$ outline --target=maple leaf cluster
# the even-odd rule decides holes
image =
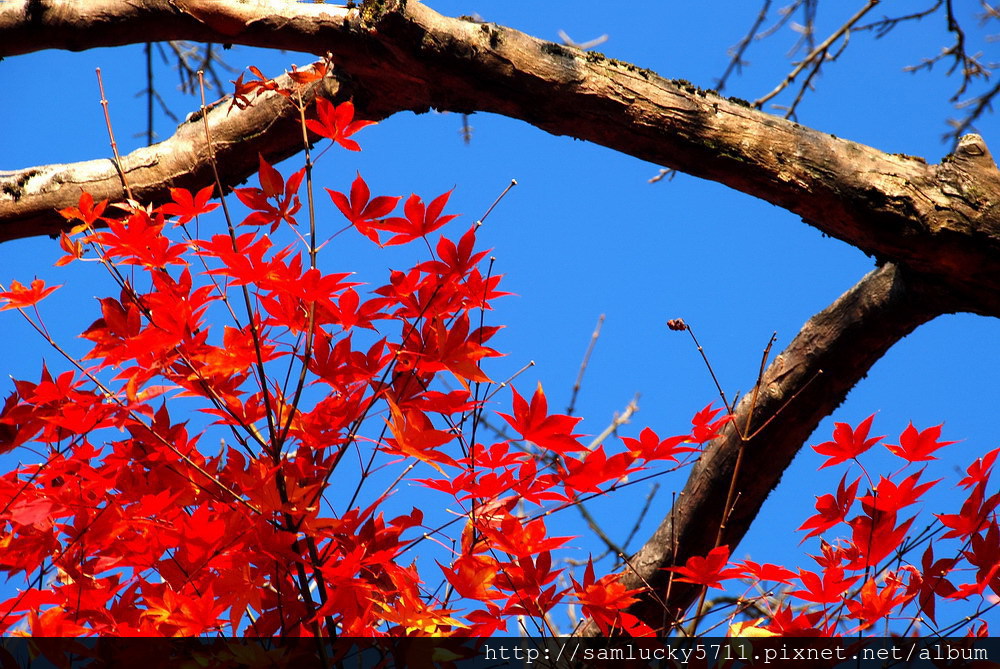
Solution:
[[[216,187],[171,190],[171,201],[159,206],[98,202],[86,193],[62,215],[75,226],[61,237],[62,264],[98,259],[118,285],[117,294],[98,300],[99,316],[82,334],[90,349],[57,376],[44,367],[39,383],[17,380],[0,413],[0,452],[28,449],[43,456],[0,477],[0,572],[23,581],[17,594],[0,603],[0,632],[40,635],[272,635],[487,634],[505,630],[519,616],[546,623],[554,607],[576,601],[605,625],[620,627],[631,596],[612,577],[563,580],[554,552],[569,540],[549,533],[544,516],[611,488],[656,462],[690,461],[721,424],[710,411],[688,434],[662,439],[648,429],[610,454],[606,445],[586,446],[573,431],[579,419],[550,413],[540,385],[528,400],[512,390],[513,413],[501,414],[517,435],[488,442],[480,425],[492,381],[482,363],[500,354],[488,344],[500,327],[482,323],[500,292],[501,277],[481,268],[486,252],[476,248],[476,227],[432,241],[431,237],[458,216],[446,212],[450,191],[429,200],[372,194],[359,174],[346,195],[330,189],[332,201],[356,231],[381,246],[422,242],[429,255],[406,270],[391,270],[386,284],[367,288],[347,272],[322,272],[315,261],[318,248],[301,236],[279,247],[276,233],[300,226],[306,168],[287,177],[261,156],[257,186],[234,191],[249,212],[225,233],[201,235],[202,220],[217,209]],[[354,120],[353,105],[320,100],[305,129],[351,151],[360,148],[351,137],[369,122]],[[0,292],[0,308],[21,311],[27,318],[55,288],[37,280]],[[392,495],[407,475],[438,501],[403,506]],[[237,84],[237,108],[251,104],[255,92],[274,89],[255,69],[256,81]],[[459,518],[457,546],[442,541]]]
[[[792,571],[776,565],[730,561],[730,547],[719,546],[704,556],[692,556],[684,565],[671,568],[675,581],[722,589],[722,582],[741,580],[759,589],[768,584],[766,596],[746,596],[744,604],[768,615],[731,623],[728,631],[735,636],[851,636],[868,630],[884,633],[891,621],[922,619],[926,629],[910,631],[946,635],[953,634],[960,628],[937,624],[937,606],[940,601],[968,601],[974,606],[969,634],[982,637],[990,631],[982,616],[1000,600],[1000,528],[997,516],[1000,493],[987,494],[993,466],[1000,452],[1000,447],[975,460],[957,486],[970,491],[957,514],[936,514],[936,524],[914,537],[912,530],[917,514],[905,517],[941,480],[923,480],[925,469],[909,472],[912,465],[936,460],[935,451],[957,442],[941,441],[942,425],[919,431],[911,424],[901,433],[898,444],[883,444],[887,451],[905,462],[899,471],[873,482],[858,458],[882,441],[885,436],[869,437],[874,414],[855,427],[836,422],[832,441],[814,445],[813,451],[828,458],[819,468],[850,463],[862,466],[863,475],[849,481],[845,472],[835,493],[816,497],[815,513],[800,525],[806,539],[820,536],[820,554],[812,556],[817,568]],[[958,540],[946,557],[939,557],[948,539]],[[830,540],[824,537],[844,526],[847,535]],[[870,483],[867,494],[857,495],[863,478]],[[966,581],[955,585],[955,577]]]

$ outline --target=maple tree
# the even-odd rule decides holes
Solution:
[[[511,630],[511,620],[541,636],[561,634],[551,617],[557,607],[575,604],[603,634],[659,635],[701,619],[705,593],[727,582],[770,584],[766,590],[746,591],[723,619],[736,636],[850,634],[924,614],[934,623],[938,600],[1000,595],[1000,494],[985,494],[999,448],[973,462],[959,485],[971,491],[957,514],[939,514],[939,530],[911,538],[913,518],[898,517],[940,481],[920,481],[923,470],[902,474],[952,442],[941,441],[941,425],[918,431],[911,423],[887,450],[907,464],[879,481],[858,497],[860,477],[817,499],[817,514],[803,522],[806,539],[844,527],[840,540],[821,540],[815,571],[733,560],[720,530],[715,548],[670,568],[670,582],[702,588],[702,601],[693,613],[663,607],[664,626],[654,627],[628,611],[640,592],[612,574],[598,578],[589,560],[579,581],[553,558],[571,537],[550,535],[545,518],[643,475],[690,465],[736,416],[710,405],[695,413],[688,433],[664,438],[647,428],[634,436],[586,445],[574,431],[580,418],[551,413],[540,384],[528,399],[511,387],[511,413],[499,413],[516,435],[490,442],[483,415],[497,391],[483,363],[500,354],[487,344],[499,328],[484,321],[504,293],[475,240],[482,218],[455,240],[428,237],[458,217],[444,212],[450,192],[425,203],[415,193],[405,200],[402,217],[391,216],[403,197],[376,195],[358,173],[348,194],[327,191],[352,228],[379,247],[423,242],[428,257],[368,292],[348,272],[322,273],[312,207],[307,232],[298,232],[303,188],[311,190],[312,150],[305,144],[305,166],[287,178],[260,156],[258,184],[234,192],[250,212],[238,222],[222,207],[229,233],[198,238],[199,220],[220,209],[211,189],[171,189],[171,201],[161,205],[97,202],[87,193],[60,213],[74,226],[61,236],[62,264],[97,260],[119,285],[120,295],[100,299],[101,316],[82,333],[91,350],[77,360],[48,339],[73,368],[54,376],[44,367],[39,382],[17,381],[0,414],[0,451],[29,447],[42,457],[0,478],[4,572],[25,577],[25,587],[0,605],[0,631],[43,635],[195,635],[224,632],[257,636],[486,635]],[[362,128],[350,102],[319,104],[318,121],[308,117],[299,90],[261,79],[254,83],[282,94],[299,110],[303,128],[350,151],[361,148],[348,137]],[[869,437],[874,415],[855,428],[838,422],[833,441],[814,446],[828,467],[853,464],[885,437]],[[48,338],[40,303],[57,288],[39,279],[0,290],[0,310],[17,310]],[[388,517],[394,487],[413,470],[430,495],[443,495],[450,513],[432,514],[430,500]],[[209,417],[204,423],[170,415],[176,405]],[[290,229],[293,241],[278,249],[269,234]],[[252,107],[247,85],[237,81],[236,99]],[[417,548],[436,544],[433,565]],[[212,454],[206,445],[217,435],[223,446]]]
[[[112,43],[135,40],[134,21],[153,39],[183,36],[333,52],[336,69],[322,64],[272,80],[255,67],[238,78],[232,103],[207,111],[216,144],[195,117],[152,160],[163,172],[141,175],[130,156],[102,176],[88,175],[84,195],[32,193],[32,179],[12,180],[13,201],[0,201],[1,238],[62,231],[63,265],[97,256],[121,283],[121,293],[101,300],[101,317],[83,335],[94,345],[73,373],[43,373],[40,383],[18,382],[0,425],[6,448],[55,443],[54,459],[25,472],[7,513],[19,523],[18,572],[56,560],[11,607],[13,623],[50,633],[185,633],[250,624],[291,634],[359,630],[487,633],[509,614],[543,620],[556,604],[575,600],[598,629],[639,632],[696,624],[708,589],[744,577],[788,586],[785,605],[759,599],[768,615],[732,624],[734,633],[866,630],[910,607],[934,620],[939,599],[976,598],[996,592],[996,498],[988,484],[995,452],[972,463],[962,484],[970,493],[957,509],[936,516],[946,531],[915,561],[911,506],[938,484],[915,472],[842,477],[836,492],[817,497],[817,513],[802,525],[811,537],[839,532],[845,543],[825,543],[814,570],[727,560],[767,493],[815,425],[899,338],[938,314],[962,309],[996,316],[995,228],[996,170],[981,138],[968,135],[941,166],[870,149],[747,109],[746,105],[602,56],[550,45],[496,25],[443,17],[415,2],[366,3],[361,9],[260,3],[253,9],[190,0],[116,9]],[[550,413],[542,392],[514,394],[504,419],[519,436],[489,445],[478,441],[495,328],[482,314],[501,293],[476,244],[475,228],[453,234],[444,213],[450,194],[374,197],[360,173],[350,186],[330,184],[329,197],[354,229],[376,244],[425,246],[428,254],[372,292],[348,275],[319,272],[315,231],[302,232],[299,245],[277,247],[268,235],[299,226],[312,211],[309,166],[284,176],[272,165],[302,148],[303,129],[352,151],[364,126],[399,109],[495,109],[560,133],[572,116],[572,134],[739,188],[794,211],[820,229],[880,256],[880,267],[810,323],[756,385],[771,391],[697,414],[689,433],[662,438],[652,432],[588,448],[573,431],[577,419]],[[562,542],[504,496],[510,492],[530,505],[566,506],[635,477],[654,461],[693,466],[689,490],[622,576],[597,577],[592,567],[560,584],[551,554]],[[438,525],[408,508],[386,514],[379,494],[356,507],[361,492],[324,507],[322,492],[346,470],[343,459],[364,445],[376,460],[358,459],[364,482],[373,481],[393,458],[421,466],[424,485],[458,502],[469,523],[437,562],[454,595],[429,596],[406,552]],[[176,237],[171,229],[210,214],[215,192],[233,187],[254,171],[258,185],[238,189],[237,198],[253,211],[229,235]],[[840,424],[820,450],[830,467],[853,466],[878,444],[868,420],[855,427]],[[4,56],[62,44],[60,29],[39,36],[6,12],[0,15]],[[909,462],[925,462],[942,446],[941,429],[910,426],[887,451]],[[219,455],[208,455],[208,430],[176,416],[174,397],[193,402],[233,444]],[[34,308],[53,286],[12,282],[3,292],[7,309],[23,308],[47,336]],[[177,166],[173,148],[187,142],[219,150],[218,160]],[[54,12],[34,19],[87,26],[97,2],[71,16]],[[285,568],[235,565],[249,545]],[[833,170],[848,150],[865,172]],[[120,213],[123,176],[131,180],[133,201]],[[629,91],[626,97],[601,93],[609,83]],[[123,430],[128,438],[98,436],[101,430]],[[552,91],[546,106],[537,105],[538,90]],[[231,537],[231,547],[211,542],[220,533]],[[441,376],[462,388],[433,386]],[[88,564],[88,550],[109,550]],[[820,368],[838,372],[815,383]],[[176,548],[170,536],[195,539]],[[165,572],[163,583],[140,583]]]

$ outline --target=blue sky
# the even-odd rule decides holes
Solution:
[[[460,141],[461,116],[433,112],[423,115],[401,114],[359,134],[363,153],[332,152],[322,159],[317,178],[322,186],[346,191],[357,169],[378,193],[434,196],[454,187],[450,211],[466,215],[449,229],[457,233],[483,213],[513,177],[520,182],[488,219],[479,239],[495,256],[507,290],[517,294],[500,302],[492,319],[507,326],[492,344],[508,355],[487,368],[495,379],[504,379],[531,359],[537,364],[516,382],[523,394],[542,381],[553,409],[563,410],[597,318],[607,316],[577,404],[583,432],[596,433],[639,392],[641,410],[623,433],[635,435],[646,424],[665,435],[684,431],[693,412],[718,399],[709,375],[686,335],[668,332],[665,320],[680,317],[693,325],[728,395],[751,389],[763,348],[774,330],[779,352],[811,315],[826,306],[875,265],[866,255],[809,227],[788,212],[722,186],[684,176],[650,185],[659,167],[582,141],[548,135],[519,121],[483,114],[471,116],[472,143]],[[877,411],[874,433],[896,438],[911,418],[921,428],[945,422],[944,439],[964,439],[931,469],[944,476],[997,445],[994,390],[1000,374],[999,324],[992,319],[956,314],[923,326],[880,361],[832,418],[854,424]],[[47,52],[0,61],[0,85],[9,93],[0,113],[0,170],[105,157],[110,154],[93,69],[102,67],[118,141],[123,153],[142,145],[144,77],[141,46],[79,53]],[[887,151],[918,155],[936,163],[950,148],[940,141],[953,110],[947,100],[957,86],[940,65],[928,73],[904,74],[902,70],[950,44],[941,17],[903,28],[879,41],[859,34],[838,62],[830,64],[799,110],[797,122]],[[649,3],[639,7],[586,0],[488,3],[481,0],[428,0],[426,4],[447,15],[472,14],[554,41],[561,29],[580,42],[608,33],[602,52],[709,89],[725,68],[728,49],[742,37],[758,10],[753,2]],[[66,286],[43,305],[47,322],[76,350],[72,338],[98,316],[95,298],[111,293],[93,267],[52,269],[60,249],[51,239],[32,239],[0,244],[0,282],[39,276]],[[816,471],[822,459],[808,450],[799,456],[735,556],[788,563],[788,556],[817,551],[814,543],[801,548],[792,532],[812,511],[813,495],[833,491],[842,471]],[[750,67],[729,82],[725,94],[753,99],[769,91],[791,68],[785,55],[797,36],[786,27],[748,52]],[[18,378],[36,379],[43,358],[58,369],[57,356],[10,311],[0,313],[0,369]],[[370,270],[397,263],[347,239],[322,260],[327,271]],[[270,75],[313,60],[309,55],[258,51],[236,47],[225,56],[238,69],[253,63]],[[615,529],[628,532],[621,518],[635,509],[636,498],[622,495],[593,507]],[[160,64],[156,81],[179,117],[196,108],[196,101],[175,94],[176,75]],[[821,3],[820,39],[861,3]],[[683,478],[667,478],[647,525],[658,523]],[[1000,150],[996,117],[985,117],[978,128],[995,151]],[[828,419],[809,443],[828,440],[833,425]],[[174,124],[159,114],[156,129],[165,138]],[[325,201],[321,203],[332,230],[342,224]],[[884,12],[904,11],[909,3],[887,1]],[[969,20],[970,37],[981,42],[983,28]],[[569,534],[586,531],[567,517]]]

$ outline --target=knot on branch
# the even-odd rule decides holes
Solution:
[[[941,192],[951,199],[950,207],[952,212],[967,222],[963,229],[975,229],[981,232],[991,231],[990,236],[1000,243],[1000,173],[983,138],[977,134],[967,134],[960,139],[954,152],[943,160],[938,171]],[[951,223],[946,227],[955,227]]]
[[[360,18],[363,26],[367,28],[374,28],[386,14],[397,12],[403,12],[406,7],[406,0],[364,0],[360,7]]]
[[[969,171],[976,170],[981,170],[997,172],[997,167],[985,142],[979,134],[967,134],[960,138],[954,156],[954,161],[969,164]]]

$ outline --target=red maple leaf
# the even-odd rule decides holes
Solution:
[[[483,358],[499,356],[498,352],[482,344],[499,329],[489,325],[469,332],[470,323],[468,313],[462,313],[449,330],[439,318],[427,323],[424,334],[425,345],[416,367],[421,371],[435,371],[446,369],[453,373],[458,381],[468,388],[468,381],[490,383],[490,378],[479,368],[479,363]]]
[[[791,606],[782,606],[772,614],[770,621],[765,628],[782,636],[797,637],[816,637],[829,636],[816,626],[822,621],[823,611],[815,611],[803,613],[795,613]]]
[[[0,292],[0,300],[5,302],[0,307],[0,311],[11,309],[32,307],[61,286],[46,287],[44,280],[35,278],[31,283],[30,287],[26,287],[17,280],[11,280],[10,290]]]
[[[57,606],[43,612],[37,611],[32,611],[27,615],[32,636],[53,637],[82,637],[93,633],[93,631],[76,623],[78,615],[72,610]]]
[[[985,534],[976,534],[971,537],[970,550],[962,552],[970,564],[977,568],[976,582],[989,587],[1000,596],[1000,527],[994,519]]]
[[[947,577],[958,562],[958,558],[941,558],[935,561],[932,544],[929,544],[922,557],[921,565],[922,569],[922,580],[919,597],[920,610],[929,616],[932,622],[936,622],[935,615],[936,602],[938,597],[950,597],[956,592],[956,588]]]
[[[281,174],[260,155],[258,177],[262,188],[238,188],[233,191],[243,204],[255,211],[242,220],[241,225],[256,226],[271,225],[270,232],[274,233],[283,220],[294,226],[298,224],[294,216],[302,208],[297,193],[305,173],[305,167],[291,176],[286,183]],[[269,201],[273,199],[274,205]]]
[[[858,576],[844,578],[844,570],[839,567],[829,567],[823,570],[822,578],[815,572],[799,569],[799,579],[805,589],[792,591],[788,594],[810,602],[821,604],[839,603],[844,593],[858,580]]]
[[[105,253],[108,258],[120,258],[119,263],[154,268],[163,268],[170,264],[184,264],[182,257],[187,250],[186,244],[174,243],[163,234],[164,218],[162,214],[151,215],[145,210],[137,208],[123,221],[108,219],[108,231],[96,234],[97,240],[106,247]]]
[[[547,415],[547,401],[540,382],[529,404],[512,386],[514,415],[500,414],[512,427],[521,434],[524,440],[533,442],[539,447],[559,452],[584,450],[584,446],[578,442],[572,431],[581,418],[577,418],[559,414]]]
[[[428,261],[418,266],[421,271],[439,274],[443,279],[453,277],[464,277],[473,270],[476,264],[480,262],[487,252],[485,251],[474,253],[476,227],[472,226],[462,237],[457,245],[446,237],[441,236],[436,247],[437,255],[441,259]],[[484,296],[481,292],[477,294],[471,293],[478,300],[482,300]]]
[[[893,482],[883,476],[876,487],[874,492],[859,498],[867,513],[875,510],[886,512],[895,512],[918,501],[921,495],[936,484],[941,479],[916,485],[923,470],[908,477],[898,486]]]
[[[514,495],[477,507],[476,520],[483,535],[496,550],[508,553],[514,556],[526,556],[541,552],[557,549],[568,541],[570,537],[554,537],[549,535],[543,519],[539,518],[529,521],[510,515],[510,509],[519,501]],[[463,539],[464,544],[467,538],[467,534]]]
[[[84,254],[84,244],[82,240],[72,238],[64,231],[60,231],[59,242],[60,246],[67,254],[56,261],[55,266],[64,266],[75,260],[82,258]]]
[[[914,519],[913,517],[896,526],[896,512],[884,512],[871,510],[869,515],[859,516],[847,522],[853,529],[852,540],[854,546],[858,548],[860,552],[854,566],[861,568],[875,565],[899,547]]]
[[[886,444],[886,448],[894,454],[911,462],[928,461],[938,459],[931,453],[945,446],[958,443],[954,441],[941,442],[937,441],[941,434],[943,424],[931,427],[919,433],[910,421],[907,428],[901,433],[899,445]]]
[[[831,527],[844,520],[854,502],[860,478],[855,480],[850,486],[845,487],[846,479],[846,473],[838,485],[836,496],[828,494],[818,497],[815,507],[818,512],[805,521],[797,530],[802,531],[808,529],[812,530],[802,540],[821,534]]]
[[[454,439],[457,435],[450,432],[434,429],[426,415],[420,411],[404,411],[392,399],[387,399],[390,410],[391,419],[386,420],[394,438],[385,440],[387,445],[382,449],[389,453],[396,453],[408,457],[412,457],[427,463],[444,475],[443,469],[436,463],[455,465],[455,460],[436,449]]]
[[[360,151],[360,147],[357,142],[348,138],[363,128],[376,123],[364,120],[354,121],[354,107],[352,101],[346,101],[336,106],[324,98],[317,98],[316,105],[317,119],[310,119],[306,121],[307,128],[316,134],[332,140],[346,149],[353,151]]]
[[[349,288],[341,294],[335,309],[329,315],[331,322],[339,323],[345,331],[355,327],[365,328],[375,330],[372,321],[389,317],[380,311],[384,301],[377,299],[370,299],[362,303],[359,295],[353,288]]]
[[[621,582],[618,574],[610,574],[596,580],[593,564],[589,559],[582,584],[571,577],[575,597],[579,600],[584,614],[593,620],[598,626],[603,634],[608,635],[620,629],[628,629],[635,635],[634,621],[625,613],[625,609],[637,600],[635,596],[642,589],[628,590]]]
[[[636,469],[630,466],[634,460],[629,454],[619,453],[607,458],[603,446],[588,452],[582,459],[566,456],[564,484],[568,490],[578,493],[593,493],[600,492],[602,484],[618,482]]]
[[[369,187],[358,172],[356,178],[352,184],[349,198],[342,193],[329,189],[327,191],[333,202],[345,217],[354,225],[357,230],[377,244],[381,245],[377,230],[371,223],[387,215],[396,207],[401,196],[378,196],[371,200]]]
[[[867,629],[899,608],[913,597],[908,591],[898,592],[902,583],[893,577],[891,572],[886,578],[884,587],[879,591],[874,578],[870,578],[862,585],[858,595],[861,600],[850,600],[846,602],[850,612],[847,616],[859,620],[861,624],[861,629]]]
[[[727,544],[712,549],[705,557],[695,556],[688,559],[683,567],[670,567],[666,569],[681,574],[675,581],[722,589],[721,581],[739,576],[743,571],[737,567],[726,568],[731,553]]]
[[[228,606],[214,595],[212,584],[208,584],[204,591],[178,593],[168,586],[159,589],[159,593],[151,592],[143,592],[143,599],[147,606],[141,617],[151,621],[162,634],[183,636],[195,636],[207,631],[219,629],[221,623],[220,616]]]
[[[489,600],[498,594],[494,585],[499,573],[499,565],[496,559],[489,556],[464,554],[457,558],[450,567],[438,564],[447,579],[462,597],[480,600]]]
[[[500,589],[514,591],[514,602],[537,615],[546,612],[556,603],[552,598],[556,591],[545,587],[558,577],[562,569],[552,570],[551,551],[540,551],[535,557],[529,554],[518,555],[514,561],[505,564],[503,576],[497,583]]]
[[[292,71],[287,74],[292,80],[299,84],[307,84],[321,79],[327,74],[328,66],[326,61],[320,61],[310,65],[308,70],[298,70],[296,64],[291,66]]]
[[[58,213],[68,220],[79,220],[83,222],[82,225],[73,228],[72,232],[78,232],[80,228],[91,227],[102,215],[109,201],[104,200],[99,203],[95,203],[91,194],[86,192],[82,192],[76,207],[69,207],[59,210]]]
[[[993,465],[1000,454],[1000,446],[974,461],[966,470],[966,476],[956,485],[966,488],[972,487],[988,480],[991,474]]]
[[[680,445],[691,440],[691,435],[683,435],[671,437],[661,440],[651,428],[647,427],[641,431],[638,439],[627,437],[621,437],[624,444],[634,456],[648,461],[661,460],[677,461],[677,455],[693,452],[698,452],[698,448]]]
[[[990,515],[1000,502],[1000,493],[996,493],[987,499],[985,495],[986,482],[984,480],[975,487],[963,504],[961,511],[957,514],[934,514],[943,524],[951,529],[942,538],[963,537],[968,537],[978,532],[987,525]]]
[[[220,203],[208,203],[214,191],[214,185],[210,185],[200,189],[193,197],[189,189],[179,188],[171,188],[170,191],[173,202],[162,205],[158,210],[165,215],[179,217],[173,225],[183,225],[193,218],[212,211],[219,207]]]
[[[387,231],[399,233],[385,242],[385,246],[404,244],[427,235],[458,216],[457,214],[442,215],[443,210],[452,192],[448,191],[434,199],[429,205],[425,206],[422,199],[413,193],[404,204],[404,218],[396,217],[384,220],[378,227]]]
[[[734,415],[728,414],[717,420],[713,420],[717,414],[723,410],[723,408],[713,409],[711,403],[695,414],[691,421],[693,426],[691,437],[692,441],[699,443],[704,443],[712,440],[719,436],[719,430],[726,424],[733,420]]]
[[[848,423],[835,422],[834,440],[813,446],[813,448],[818,454],[830,456],[820,469],[838,464],[855,458],[869,449],[885,436],[884,435],[871,438],[867,437],[874,418],[874,413],[858,425],[857,429],[852,429]]]
[[[255,99],[267,91],[274,91],[286,97],[290,96],[291,92],[280,87],[277,82],[264,76],[256,66],[249,66],[249,69],[257,79],[244,83],[243,78],[245,73],[241,73],[236,81],[231,81],[235,86],[234,96],[229,109],[230,113],[233,107],[240,109],[246,109],[251,105],[250,94],[254,94]]]
[[[753,561],[745,560],[742,564],[744,573],[751,578],[757,581],[771,581],[780,583],[791,584],[791,579],[795,577],[795,572],[781,566],[768,563],[762,565]]]

